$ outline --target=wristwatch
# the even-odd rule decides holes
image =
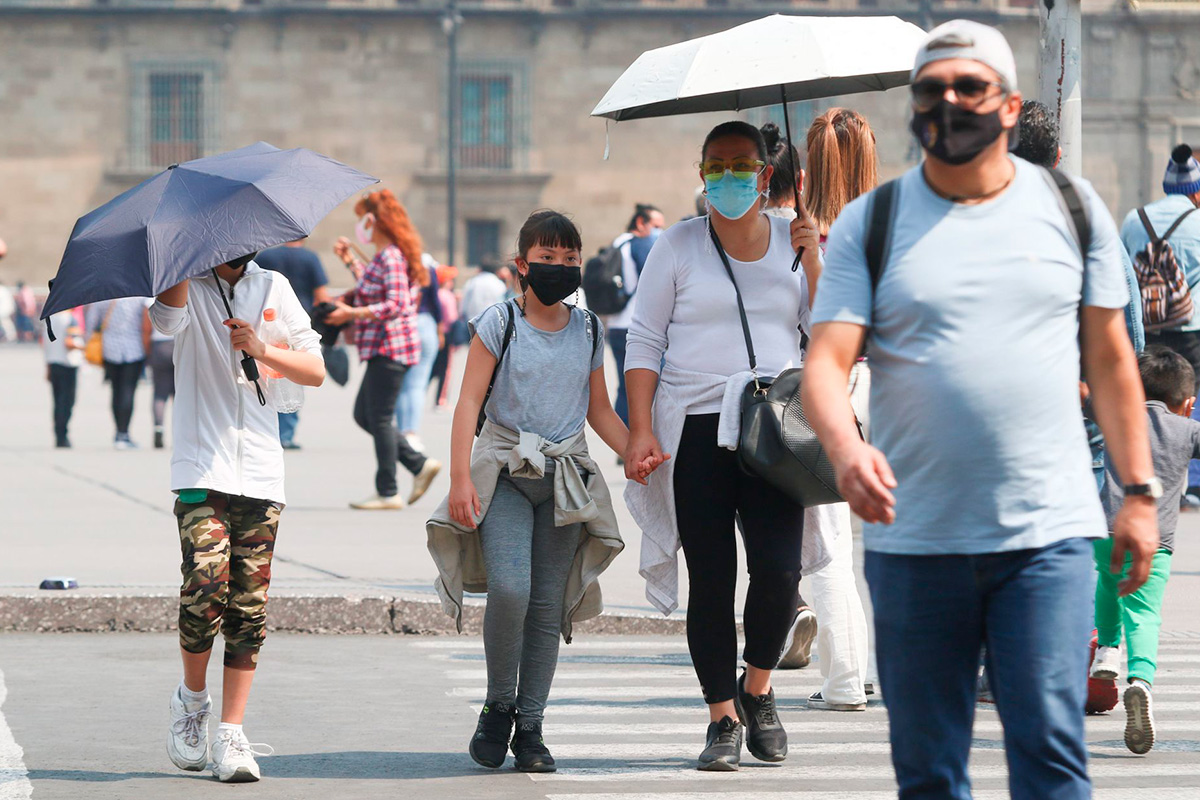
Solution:
[[[1138,484],[1128,484],[1124,486],[1124,496],[1146,496],[1152,499],[1157,499],[1161,498],[1164,492],[1162,482],[1156,477],[1151,477],[1147,482]]]

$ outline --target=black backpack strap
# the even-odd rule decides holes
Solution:
[[[497,357],[497,362],[492,374],[485,396],[481,405],[475,433],[477,437],[482,430],[486,419],[485,412],[496,382],[501,363],[509,347],[515,328],[515,317],[512,301],[506,301],[504,305],[506,313],[506,324],[500,352]]]
[[[899,184],[897,179],[881,185],[873,192],[868,211],[868,225],[864,249],[865,258],[868,268],[872,291],[878,286],[890,252],[892,227]]]
[[[595,313],[588,309],[584,309],[589,321],[592,341],[592,359],[594,360],[597,351],[600,344],[599,335],[599,318]]]
[[[1067,215],[1072,224],[1081,255],[1085,262],[1090,251],[1092,232],[1090,220],[1086,206],[1076,186],[1067,174],[1057,169],[1043,168],[1044,174],[1055,187],[1058,192]]]
[[[1198,209],[1197,207],[1193,207],[1182,214],[1170,227],[1164,234],[1161,239],[1165,241],[1168,239],[1184,221],[1188,216]]]

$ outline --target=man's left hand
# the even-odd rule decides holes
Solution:
[[[1115,520],[1112,536],[1113,543],[1110,570],[1111,574],[1120,574],[1124,566],[1126,554],[1130,554],[1132,558],[1128,576],[1117,585],[1120,596],[1126,596],[1138,590],[1149,577],[1153,557],[1159,546],[1157,507],[1155,500],[1148,497],[1127,497]]]
[[[234,317],[223,322],[226,326],[231,328],[231,343],[234,348],[245,352],[255,359],[259,359],[266,353],[266,346],[257,335],[253,327],[245,321]]]

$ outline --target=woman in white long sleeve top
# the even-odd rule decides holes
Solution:
[[[736,452],[739,398],[749,378],[749,363],[734,288],[709,233],[715,231],[727,255],[745,304],[761,374],[769,377],[800,364],[801,325],[806,325],[813,283],[820,268],[816,230],[808,217],[793,224],[761,214],[771,177],[764,141],[757,129],[739,121],[715,127],[703,145],[701,170],[710,209],[708,216],[682,222],[663,233],[651,252],[641,277],[638,304],[629,333],[626,363],[631,435],[627,464],[637,464],[668,451],[673,455],[646,484],[631,483],[625,497],[643,533],[642,573],[647,579],[647,596],[666,613],[676,606],[676,550],[682,545],[689,576],[688,643],[711,720],[699,767],[706,770],[738,769],[744,724],[749,751],[762,761],[782,761],[787,755],[787,739],[776,712],[771,680],[796,610],[801,572],[804,509],[781,492],[739,469]],[[750,581],[744,613],[746,673],[738,680],[734,599],[737,574],[735,518],[743,531]],[[804,246],[803,270],[793,270],[794,244]]]

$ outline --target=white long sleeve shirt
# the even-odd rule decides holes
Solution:
[[[223,324],[228,317],[213,275],[190,280],[186,306],[177,309],[156,301],[150,309],[151,322],[159,332],[176,337],[174,353],[176,394],[173,411],[174,445],[171,469],[171,490],[202,488],[239,496],[285,503],[283,454],[279,439],[277,413],[269,406],[260,405],[254,386],[242,379],[241,354],[230,345],[230,329]],[[266,308],[276,308],[278,320],[287,328],[289,348],[320,355],[320,341],[292,288],[283,274],[262,270],[253,260],[234,287],[220,281],[235,317],[260,325]]]
[[[650,254],[641,275],[637,293],[637,304],[628,336],[625,370],[648,369],[658,373],[665,354],[665,365],[685,373],[698,373],[730,377],[750,367],[733,285],[710,238],[705,217],[680,222],[663,232]],[[765,256],[754,263],[729,259],[745,304],[760,375],[770,377],[801,364],[800,342],[801,328],[808,329],[810,312],[807,281],[802,267],[792,273],[793,254],[788,221],[769,216],[772,236]],[[700,404],[687,410],[691,415],[720,412],[720,402]]]

